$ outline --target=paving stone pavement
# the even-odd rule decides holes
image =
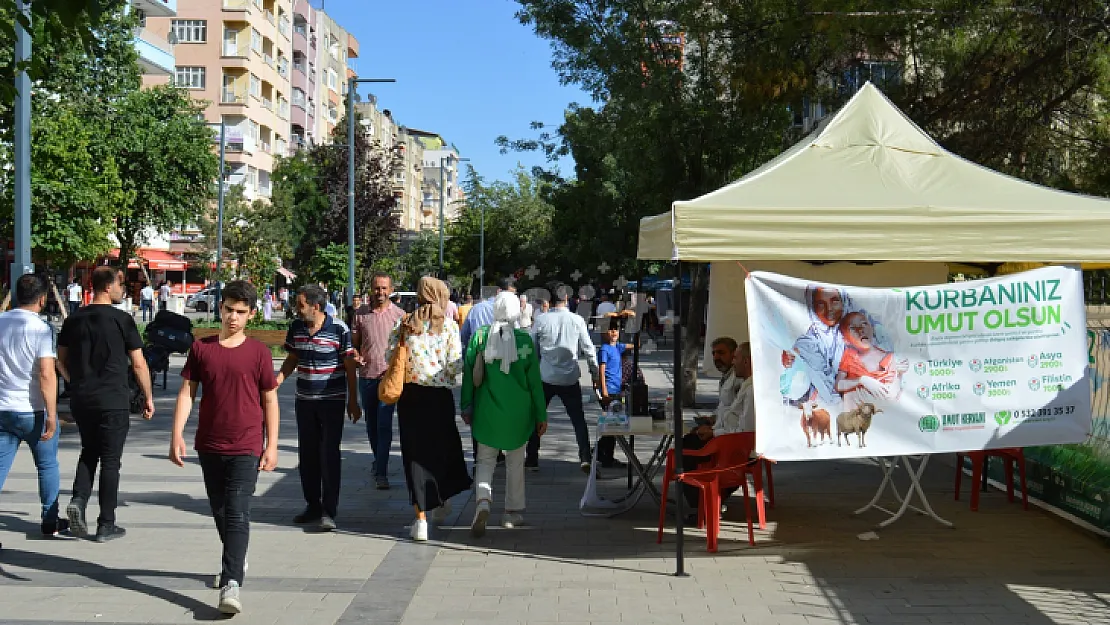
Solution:
[[[344,478],[338,532],[320,535],[292,525],[290,518],[303,507],[296,468],[292,384],[283,388],[280,469],[261,476],[254,503],[249,572],[243,592],[245,612],[233,619],[238,623],[378,623],[410,625],[437,623],[744,623],[794,625],[950,623],[972,625],[1110,624],[1110,553],[1105,542],[1036,508],[1026,512],[997,492],[985,494],[978,514],[952,499],[952,463],[937,457],[922,480],[938,513],[957,524],[948,530],[921,516],[908,516],[866,543],[856,538],[881,518],[877,512],[854,518],[850,512],[870,499],[881,474],[867,461],[781,464],[775,470],[777,502],[754,548],[747,545],[741,504],[735,497],[723,525],[720,553],[706,554],[702,531],[688,532],[686,578],[676,578],[673,527],[669,525],[663,545],[654,543],[658,509],[646,498],[631,512],[615,519],[583,518],[576,510],[585,479],[577,467],[574,436],[561,406],[555,402],[538,473],[528,473],[526,526],[508,531],[493,524],[482,540],[468,534],[474,505],[468,492],[458,496],[446,527],[432,528],[430,543],[417,545],[405,539],[412,514],[404,489],[395,437],[391,491],[376,491],[369,476],[371,458],[363,424],[347,425],[343,440]],[[124,458],[119,521],[130,533],[111,544],[39,538],[35,471],[28,451],[21,451],[0,497],[0,623],[182,623],[223,619],[214,608],[218,592],[205,587],[219,567],[219,549],[195,459],[181,470],[165,460],[172,406],[179,378],[171,374],[169,390],[157,390],[157,414],[151,423],[134,418]],[[67,500],[78,448],[76,428],[64,427],[61,442],[63,505]],[[649,385],[667,386],[669,354],[662,352],[643,365]],[[619,471],[605,471],[601,493],[617,496],[626,483]],[[498,470],[493,521],[500,519],[503,474]],[[700,389],[707,400],[717,385],[706,379]]]

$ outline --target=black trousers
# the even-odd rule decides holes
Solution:
[[[81,448],[72,490],[73,498],[87,503],[91,495],[94,478],[99,464],[100,476],[98,498],[100,509],[98,525],[114,524],[117,505],[122,453],[130,425],[130,416],[128,410],[87,410],[79,408],[75,400],[71,409],[79,430],[81,441]]]
[[[588,427],[585,419],[581,387],[577,382],[571,385],[555,385],[544,382],[543,387],[546,405],[550,405],[551,399],[558,397],[562,402],[574,429],[581,462],[591,462],[592,456]],[[540,447],[540,436],[535,430],[527,443],[526,456],[526,464],[532,465],[538,463],[538,454]],[[613,446],[615,442],[609,437],[605,438],[610,439],[609,448],[609,459],[613,457]]]
[[[683,493],[691,509],[696,513],[700,499],[700,489],[689,485],[683,485]],[[683,437],[683,449],[696,450],[702,449],[708,441],[703,441],[696,433],[690,432]],[[708,462],[707,458],[683,454],[682,461],[682,467],[684,471],[690,471],[697,470],[701,464]],[[722,503],[739,488],[731,487],[720,490]]]
[[[309,400],[297,398],[295,407],[298,429],[298,448],[299,470],[303,494],[310,512],[323,514],[336,519],[341,479],[341,465],[340,446],[345,418],[346,400]]]
[[[244,579],[244,568],[248,549],[250,529],[250,509],[251,497],[255,491],[258,474],[259,457],[252,455],[225,455],[209,453],[198,453],[207,494],[217,529],[223,546],[221,564],[220,587],[233,580],[242,586]]]

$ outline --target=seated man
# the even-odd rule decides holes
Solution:
[[[700,449],[715,436],[732,433],[754,431],[755,427],[754,397],[751,378],[752,372],[751,347],[749,342],[744,342],[734,351],[733,364],[722,383],[715,417],[711,419],[712,423],[701,424],[683,438],[683,449]],[[695,524],[700,490],[691,486],[684,486],[683,490],[687,501],[695,512],[692,516]],[[681,463],[684,471],[696,470],[701,464],[707,461],[704,457],[684,455]],[[728,498],[736,489],[722,489],[722,501]],[[717,346],[715,341],[714,347],[715,355]]]

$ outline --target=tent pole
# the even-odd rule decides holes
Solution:
[[[674,408],[673,420],[674,434],[674,471],[676,476],[683,474],[682,461],[682,442],[683,432],[682,403],[684,374],[683,370],[682,329],[681,323],[682,315],[682,261],[677,261],[676,266],[677,277],[675,289],[674,316],[676,320],[672,322],[674,338],[674,392],[672,404]],[[685,518],[684,505],[685,499],[681,483],[676,482],[675,487],[676,517],[676,577],[687,577],[684,567],[684,522]]]

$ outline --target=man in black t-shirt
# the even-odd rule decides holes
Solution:
[[[85,511],[98,463],[101,470],[99,495],[100,515],[97,521],[96,542],[106,542],[126,534],[115,522],[122,451],[129,427],[129,403],[128,368],[132,369],[146,399],[144,418],[151,419],[154,411],[150,373],[142,353],[142,341],[132,316],[113,306],[123,301],[123,274],[117,268],[102,266],[92,272],[93,302],[66,319],[58,339],[58,366],[67,381],[71,399],[71,411],[79,429],[81,440],[81,451],[72,490],[72,498],[66,511],[71,523],[71,532],[78,537],[88,535]]]

